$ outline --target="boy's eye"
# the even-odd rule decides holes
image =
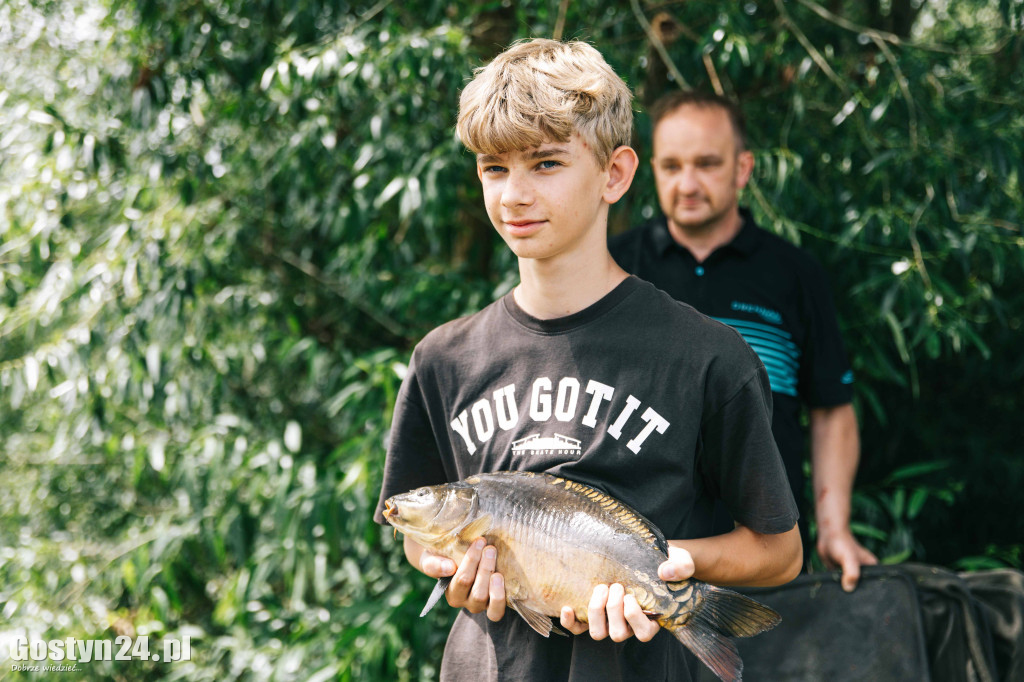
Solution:
[[[496,165],[488,165],[483,167],[483,172],[488,174],[495,173],[500,173],[506,170],[504,167]]]
[[[552,160],[544,160],[539,163],[537,167],[542,170],[547,170],[555,168],[562,165],[560,162]]]

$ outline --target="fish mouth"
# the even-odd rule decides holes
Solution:
[[[382,513],[383,516],[386,521],[393,526],[393,536],[397,538],[397,528],[392,521],[392,517],[398,515],[397,507],[391,499],[385,500],[385,508]]]

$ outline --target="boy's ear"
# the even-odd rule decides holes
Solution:
[[[623,145],[616,148],[612,153],[607,166],[608,180],[602,196],[607,203],[612,204],[618,201],[630,187],[639,163],[638,155],[631,147]]]

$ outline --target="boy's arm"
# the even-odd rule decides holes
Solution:
[[[496,547],[486,546],[483,538],[478,538],[467,551],[458,568],[452,560],[434,553],[405,535],[403,546],[407,560],[415,568],[432,578],[453,577],[445,596],[451,607],[465,608],[472,613],[486,612],[489,620],[498,621],[504,616],[506,603],[502,575],[495,572],[496,560]]]
[[[761,534],[741,525],[737,525],[731,532],[718,536],[687,540],[670,540],[669,559],[659,567],[659,576],[664,580],[680,580],[690,577],[716,585],[731,586],[772,586],[787,583],[798,575],[802,564],[802,545],[797,527],[779,534]]]
[[[788,582],[797,576],[802,564],[802,544],[797,526],[781,534],[761,534],[738,524],[733,531],[723,535],[692,540],[669,540],[669,558],[659,566],[659,578],[670,581],[693,578],[716,585],[770,586]],[[625,594],[621,585],[599,585],[594,589],[588,610],[588,623],[577,622],[570,607],[563,607],[560,619],[561,626],[575,634],[589,633],[596,641],[609,637],[617,643],[635,635],[640,641],[649,641],[661,627],[654,621],[649,620],[633,597]]]

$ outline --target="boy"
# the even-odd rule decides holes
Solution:
[[[457,480],[480,472],[519,469],[550,472],[594,486],[636,508],[672,539],[670,558],[660,569],[662,579],[696,578],[720,585],[781,585],[798,574],[801,558],[796,509],[771,432],[770,393],[766,371],[739,335],[626,273],[611,259],[606,242],[608,208],[628,190],[639,160],[628,143],[632,126],[631,93],[596,50],[584,43],[535,40],[513,46],[479,71],[462,94],[457,130],[466,147],[475,152],[487,212],[499,234],[518,257],[521,281],[514,291],[478,313],[436,328],[417,347],[398,398],[376,520],[382,523],[383,499],[417,487]],[[698,663],[669,633],[661,633],[619,585],[595,587],[584,626],[564,608],[560,624],[576,636],[541,638],[515,613],[506,617],[502,577],[494,572],[495,550],[479,538],[458,567],[405,538],[405,553],[412,566],[433,577],[455,575],[446,595],[450,605],[463,608],[449,635],[441,670],[442,680],[695,680]],[[715,498],[721,497],[738,523],[730,533],[708,538]]]

